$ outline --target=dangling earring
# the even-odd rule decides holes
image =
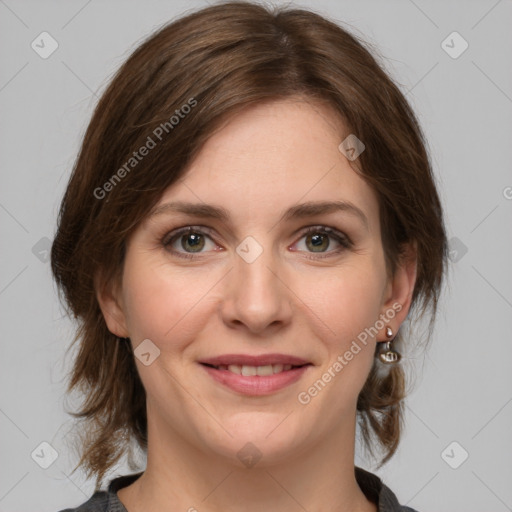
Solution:
[[[401,359],[401,355],[397,351],[392,348],[392,344],[393,332],[391,328],[387,326],[386,331],[386,335],[389,340],[385,342],[385,347],[380,350],[378,354],[380,361],[386,364],[398,363]]]

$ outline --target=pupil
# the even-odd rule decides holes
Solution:
[[[311,245],[315,248],[322,248],[322,244],[324,249],[325,249],[329,246],[328,240],[325,236],[325,235],[320,234],[316,234],[309,237]],[[327,241],[327,244],[324,243]]]
[[[186,239],[182,239],[182,243],[183,249],[187,250],[188,247],[185,247],[188,245],[189,247],[201,249],[204,244],[204,242],[202,239],[202,235],[196,234],[188,234],[187,236],[186,234]]]
[[[312,237],[313,243],[315,246],[321,245],[322,241],[319,235],[315,235]]]

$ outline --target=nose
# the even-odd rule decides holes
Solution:
[[[234,260],[234,267],[227,277],[224,299],[222,303],[222,313],[223,321],[231,328],[248,331],[255,334],[270,334],[290,324],[292,315],[292,304],[293,294],[277,258],[270,250],[264,250],[253,262],[236,254]]]

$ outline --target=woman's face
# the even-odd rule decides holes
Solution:
[[[324,106],[296,99],[259,105],[235,116],[211,137],[182,179],[166,190],[154,213],[135,231],[128,244],[121,285],[110,299],[104,296],[100,300],[110,331],[130,338],[137,356],[136,363],[147,395],[149,436],[188,443],[206,453],[241,459],[262,454],[262,463],[298,453],[334,436],[352,443],[357,398],[373,363],[376,340],[383,342],[387,325],[395,331],[405,316],[412,287],[411,274],[399,269],[393,280],[387,275],[381,237],[377,197],[337,147],[348,134],[338,118]]]

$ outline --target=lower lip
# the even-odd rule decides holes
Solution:
[[[220,370],[201,364],[201,365],[213,379],[235,391],[245,395],[256,396],[267,395],[277,391],[298,381],[311,365],[293,368],[292,369],[268,376],[244,376],[233,373],[227,370]]]

